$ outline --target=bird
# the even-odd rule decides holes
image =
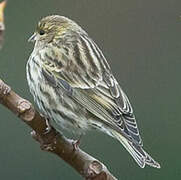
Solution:
[[[73,133],[81,135],[90,130],[98,130],[118,140],[130,154],[139,166],[143,168],[147,165],[157,168],[160,168],[160,164],[153,159],[143,148],[143,143],[138,128],[135,116],[133,110],[128,98],[117,81],[112,72],[111,68],[99,47],[83,28],[72,20],[64,16],[56,15],[51,15],[42,18],[38,23],[33,35],[28,40],[34,42],[34,48],[27,62],[26,69],[27,80],[30,91],[42,115],[47,119],[49,123],[59,131],[66,130]]]

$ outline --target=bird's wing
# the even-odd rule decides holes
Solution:
[[[61,88],[71,96],[76,101],[97,117],[103,122],[123,135],[128,139],[132,141],[137,144],[142,145],[142,142],[132,108],[127,97],[121,88],[112,74],[109,66],[102,53],[97,46],[92,40],[87,37],[82,37],[82,39],[75,45],[74,50],[73,59],[66,57],[67,62],[66,66],[62,67],[56,65],[54,66],[48,64],[43,66],[43,73],[47,80],[52,82],[56,88]],[[50,57],[46,57],[52,60],[54,56]]]

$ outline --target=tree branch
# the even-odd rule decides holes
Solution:
[[[41,149],[55,154],[62,159],[71,166],[81,175],[87,180],[117,180],[108,170],[105,165],[93,157],[83,151],[79,148],[75,150],[73,147],[73,140],[68,139],[64,136],[56,131],[52,126],[50,132],[46,133],[47,124],[44,118],[40,115],[38,111],[36,111],[30,102],[24,99],[11,90],[11,88],[0,79],[0,103],[6,107],[15,114],[23,121],[33,129],[32,135],[34,139],[38,141],[40,144]]]

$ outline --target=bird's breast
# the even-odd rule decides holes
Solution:
[[[47,81],[43,75],[42,70],[42,66],[38,56],[36,55],[32,55],[28,61],[26,69],[27,73],[27,79],[31,94],[33,95],[34,99],[34,100],[38,106],[42,114],[52,120],[56,125],[56,127],[61,128],[59,129],[63,128],[76,132],[78,128],[79,129],[84,131],[84,130],[88,128],[88,125],[86,120],[85,119],[85,114],[87,113],[83,107],[79,105],[70,97],[65,94],[60,88],[52,86]]]

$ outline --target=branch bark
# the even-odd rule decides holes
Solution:
[[[17,94],[6,84],[0,79],[0,103],[6,107],[15,114],[23,121],[33,129],[32,135],[34,139],[40,143],[41,149],[55,154],[62,159],[76,170],[80,175],[87,180],[116,180],[116,178],[110,173],[105,165],[79,148],[75,150],[73,147],[73,140],[68,139],[64,136],[56,131],[52,126],[51,130],[45,134],[47,126],[45,119],[40,115],[38,111],[34,109],[34,108],[30,102],[24,99]]]

